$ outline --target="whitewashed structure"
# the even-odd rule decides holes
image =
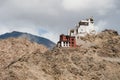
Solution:
[[[95,34],[94,22],[93,18],[88,18],[90,19],[82,20],[77,24],[75,28],[68,31],[68,35],[73,36],[75,37],[76,41],[77,45],[79,40],[80,42],[80,37],[83,36],[87,35],[88,34]]]

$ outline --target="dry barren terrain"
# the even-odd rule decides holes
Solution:
[[[24,39],[15,39],[13,38],[4,40],[0,40],[0,80],[120,80],[120,37],[116,31],[112,30],[106,30],[96,35],[87,35],[86,37],[82,37],[81,40],[83,40],[84,44],[81,44],[81,47],[75,48],[59,48],[57,47],[51,50],[47,50],[47,48],[42,45],[39,45],[35,43],[29,42],[28,40]]]

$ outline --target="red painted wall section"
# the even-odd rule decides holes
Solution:
[[[70,36],[62,34],[61,36],[60,34],[60,43],[61,41],[65,42],[69,42],[70,47],[76,47],[76,41],[75,37]]]
[[[76,47],[76,42],[75,37],[70,37],[70,47]]]
[[[65,35],[60,35],[60,41],[67,41],[67,39]]]

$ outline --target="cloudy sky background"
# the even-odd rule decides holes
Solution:
[[[71,28],[74,28],[75,24],[77,24],[81,19],[85,19],[90,17],[93,16],[95,23],[96,30],[99,31],[106,29],[113,29],[118,31],[119,33],[120,31],[120,1],[118,0],[0,0],[0,34],[7,33],[5,32],[19,31],[26,32],[45,37],[55,42],[57,42],[60,34],[62,33],[67,34],[67,30]]]

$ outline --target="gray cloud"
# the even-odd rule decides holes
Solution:
[[[67,29],[70,28],[74,27],[74,26],[79,20],[93,16],[95,20],[95,24],[98,28],[100,30],[104,30],[102,29],[109,28],[114,29],[120,31],[119,27],[120,25],[119,23],[120,19],[120,15],[119,17],[120,11],[120,1],[118,0],[101,0],[99,1],[93,0],[54,0],[0,0],[0,25],[1,31],[0,29],[0,34],[11,31],[15,30],[19,31],[28,32],[46,37],[50,39],[52,39],[54,38],[54,41],[57,41],[58,37],[57,36],[62,33],[67,33]],[[45,31],[49,33],[44,34],[40,33],[40,29],[47,30]],[[49,36],[47,35],[50,34]],[[53,36],[54,34],[54,37]]]

